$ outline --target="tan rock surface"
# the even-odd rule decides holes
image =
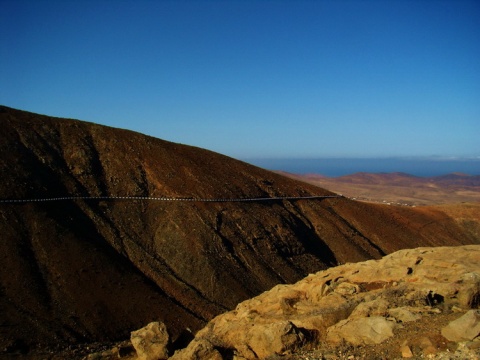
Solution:
[[[442,325],[458,318],[470,308],[478,308],[480,300],[479,282],[477,276],[480,272],[480,245],[455,247],[423,248],[398,251],[379,260],[343,265],[313,274],[292,285],[280,285],[252,299],[240,303],[235,310],[217,316],[203,329],[197,333],[195,342],[208,341],[213,347],[230,354],[236,359],[264,359],[270,356],[282,356],[293,359],[313,359],[324,351],[337,351],[347,344],[353,355],[358,348],[381,349],[392,358],[431,356],[444,356],[446,350],[454,354],[459,344],[450,342],[441,335]],[[465,356],[478,350],[464,347]],[[309,357],[302,357],[301,353],[310,353]],[[475,309],[466,314],[478,314]],[[477,325],[467,321],[475,330]],[[415,334],[409,329],[417,329]]]
[[[167,347],[170,339],[165,324],[157,322],[153,322],[142,328],[132,332],[131,335],[131,342],[136,351],[139,360],[160,360],[168,358],[168,351]]]
[[[392,321],[389,321],[383,317],[374,316],[372,317],[368,317],[343,320],[328,328],[326,338],[326,342],[333,344],[339,344],[345,341],[354,345],[379,344],[393,336],[393,330],[396,324]]]
[[[212,343],[205,339],[194,339],[187,348],[177,352],[170,358],[173,360],[223,360],[223,358],[219,351],[214,347]]]

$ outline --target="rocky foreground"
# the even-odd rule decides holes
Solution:
[[[198,332],[187,347],[169,355],[168,330],[160,323],[152,323],[140,330],[132,333],[131,342],[137,353],[128,354],[128,345],[108,351],[89,355],[88,359],[122,357],[122,348],[126,358],[147,360],[160,359],[188,360],[195,359],[359,359],[431,358],[438,359],[478,359],[480,353],[480,245],[469,245],[457,247],[421,248],[398,251],[379,260],[372,260],[359,263],[350,263],[313,274],[292,285],[279,285],[256,297],[241,303],[233,310],[217,316]]]

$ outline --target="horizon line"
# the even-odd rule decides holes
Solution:
[[[387,160],[391,159],[400,160],[424,160],[447,161],[480,161],[480,155],[476,156],[464,156],[430,155],[425,156],[421,155],[417,156],[351,156],[338,156],[287,156],[283,157],[279,156],[247,156],[237,157],[238,159],[245,160],[314,160],[331,159],[348,160],[375,160],[382,159]]]

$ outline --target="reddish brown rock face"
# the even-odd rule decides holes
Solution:
[[[174,341],[180,341],[187,327],[194,331],[215,315],[279,283],[296,281],[309,273],[341,263],[376,258],[402,248],[439,245],[455,245],[478,242],[452,220],[438,212],[434,213],[357,203],[341,197],[312,200],[248,202],[184,202],[137,200],[69,200],[45,202],[0,203],[0,285],[0,348],[9,348],[128,338],[129,332],[153,321],[162,321],[167,325]],[[225,198],[332,195],[326,190],[290,179],[206,150],[172,143],[128,131],[77,121],[53,118],[0,107],[0,175],[0,199],[27,199],[72,196],[119,196]]]

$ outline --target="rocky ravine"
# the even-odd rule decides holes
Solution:
[[[256,297],[241,303],[233,310],[217,316],[198,332],[187,348],[176,352],[169,358],[173,360],[234,359],[383,359],[406,358],[477,359],[480,352],[480,245],[455,247],[420,248],[396,252],[381,259],[352,264],[347,264],[312,274],[293,285],[279,285]],[[168,350],[149,355],[151,340],[139,339],[149,332],[156,343],[166,341],[165,330],[155,333],[151,326],[133,334],[140,359],[156,359],[167,358]]]

